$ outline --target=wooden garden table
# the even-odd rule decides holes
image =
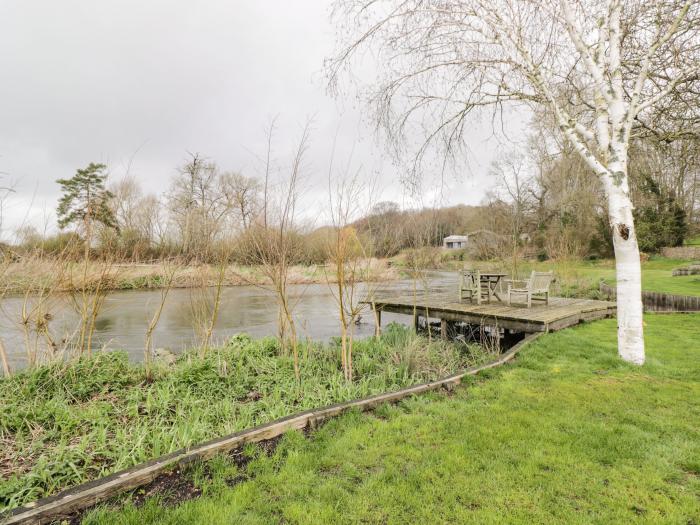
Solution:
[[[487,302],[491,303],[491,298],[494,297],[499,301],[503,302],[496,290],[498,285],[502,278],[507,277],[508,274],[503,273],[489,272],[485,272],[480,274],[480,279],[481,287],[487,291]]]

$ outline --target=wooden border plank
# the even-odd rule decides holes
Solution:
[[[104,501],[121,493],[144,485],[152,481],[159,475],[177,465],[210,458],[219,453],[236,449],[247,443],[253,443],[271,439],[291,430],[303,429],[308,425],[315,426],[326,419],[337,416],[352,409],[370,410],[384,403],[394,403],[404,398],[440,388],[447,385],[460,383],[463,378],[507,363],[527,344],[542,334],[535,333],[527,336],[513,347],[493,361],[438,380],[408,387],[395,391],[294,414],[250,429],[244,430],[188,448],[180,450],[119,472],[82,484],[0,515],[0,523],[11,525],[22,523],[31,524],[44,524],[61,518]]]

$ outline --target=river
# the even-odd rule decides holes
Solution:
[[[146,329],[161,299],[161,290],[112,291],[107,296],[97,319],[93,345],[93,349],[125,350],[133,361],[142,361]],[[246,333],[254,337],[271,336],[277,333],[277,307],[274,294],[255,286],[235,286],[223,288],[220,310],[212,338],[213,344],[221,343],[236,333]],[[339,334],[337,305],[327,284],[290,285],[290,296],[293,302],[299,337],[324,342]],[[174,289],[169,292],[160,321],[154,333],[153,348],[164,348],[177,353],[196,345],[195,324],[197,306],[202,300],[202,291],[197,289]],[[23,298],[10,296],[2,301],[0,316],[0,329],[12,370],[26,366],[26,348],[20,322]],[[75,330],[78,318],[68,296],[53,298],[47,309],[51,315],[50,328],[55,340],[69,337]],[[362,313],[361,323],[355,327],[356,338],[374,334],[374,321],[371,309]],[[430,288],[450,286],[456,279],[454,274],[435,272],[430,275]],[[382,285],[380,292],[412,290],[413,281],[403,280]],[[391,322],[410,323],[408,316],[387,313],[382,315],[382,325]]]

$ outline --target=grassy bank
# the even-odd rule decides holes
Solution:
[[[354,349],[354,380],[351,384],[342,378],[338,345],[309,344],[302,347],[301,382],[296,383],[291,356],[282,358],[275,339],[252,340],[245,336],[234,337],[225,347],[211,350],[205,359],[193,353],[184,355],[171,368],[161,367],[150,380],[140,365],[130,364],[124,353],[106,353],[72,364],[47,366],[0,381],[0,499],[0,509],[16,507],[70,486],[119,470],[192,444],[254,426],[295,412],[392,390],[452,373],[489,358],[479,347],[456,346],[436,341],[431,343],[400,326],[390,325],[380,340],[370,339],[356,342]]]
[[[71,263],[47,260],[43,259],[12,263],[0,269],[0,293],[13,294],[23,293],[28,290],[49,290],[57,292],[65,292],[82,288],[83,286],[94,287],[94,283],[100,281],[102,289],[115,290],[155,289],[162,288],[168,281],[168,273],[172,271],[172,266],[167,266],[162,263],[125,263],[104,265],[96,262],[91,263],[86,273],[82,263]],[[190,288],[216,285],[219,272],[216,267],[204,264],[179,266],[175,272],[172,284],[172,288]],[[224,272],[223,286],[256,285],[269,284],[259,267],[251,266],[230,265]],[[327,273],[324,266],[312,265],[310,266],[293,266],[289,268],[289,284],[308,284],[333,282],[332,272]],[[361,277],[361,280],[378,281],[386,281],[398,278],[398,272],[388,266],[385,260],[373,260]]]
[[[88,515],[83,522],[89,524],[347,523],[700,523],[700,386],[700,315],[648,315],[646,333],[648,363],[640,368],[625,364],[616,357],[615,320],[598,322],[543,337],[522,352],[513,366],[497,369],[450,394],[423,395],[367,414],[353,413],[332,421],[307,439],[300,433],[288,433],[270,456],[251,447],[252,462],[240,468],[227,456],[196,467],[188,474],[201,497],[177,505],[171,496],[168,506],[162,504],[168,493],[138,507],[128,503],[120,510],[101,509]]]

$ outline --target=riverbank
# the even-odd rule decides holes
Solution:
[[[553,295],[564,297],[577,297],[595,299],[601,299],[599,287],[601,281],[613,286],[616,280],[615,263],[614,259],[583,260],[577,259],[561,259],[541,261],[518,260],[516,270],[518,278],[527,278],[532,270],[543,271],[553,271],[556,279],[553,285]],[[642,287],[644,291],[691,296],[700,296],[700,275],[673,275],[673,270],[689,265],[693,260],[668,258],[656,255],[642,261]],[[513,275],[513,267],[512,260],[474,261],[460,260],[458,256],[449,252],[442,252],[442,257],[433,261],[433,268],[448,271],[457,271],[462,268],[477,268],[483,271],[497,271]],[[390,260],[392,268],[405,272],[410,273],[407,252]]]
[[[244,460],[226,455],[188,468],[186,484],[161,487],[154,498],[133,493],[123,505],[99,508],[83,518],[88,525],[170,523],[386,523],[700,523],[700,404],[700,314],[650,315],[645,316],[648,363],[641,367],[625,364],[616,355],[615,320],[600,321],[542,337],[521,352],[514,365],[498,369],[452,392],[427,394],[366,414],[352,413],[333,420],[307,438],[300,432],[290,432],[272,449],[249,447]]]
[[[93,262],[85,273],[81,263],[60,263],[48,260],[31,260],[18,263],[12,263],[0,269],[0,295],[15,295],[27,292],[51,293],[68,292],[101,283],[102,289],[111,291],[161,289],[168,283],[173,266],[163,263],[125,263],[104,265]],[[527,277],[532,270],[545,271],[553,270],[557,279],[554,285],[554,295],[566,297],[600,298],[599,284],[602,280],[611,285],[615,283],[615,262],[611,259],[587,261],[579,260],[518,261],[516,272],[521,279]],[[426,271],[457,271],[465,267],[479,268],[483,271],[501,271],[511,275],[513,271],[511,260],[485,261],[464,261],[447,252],[431,261],[422,261],[428,265],[419,271],[411,268],[408,251],[389,259],[373,259],[357,280],[368,282],[390,282],[400,279],[419,278]],[[642,286],[645,291],[700,296],[700,275],[672,276],[673,270],[684,266],[693,261],[655,256],[642,262]],[[219,277],[219,269],[209,264],[178,266],[170,283],[172,288],[216,287]],[[231,265],[225,269],[221,282],[223,286],[265,285],[270,283],[259,267]],[[323,265],[298,266],[290,266],[288,284],[324,284],[336,282],[332,272]]]
[[[173,366],[159,365],[149,379],[142,366],[129,363],[126,355],[118,352],[103,353],[68,365],[57,364],[18,374],[10,379],[0,379],[0,508],[14,508],[79,483],[117,471],[192,444],[247,428],[300,411],[367,396],[438,378],[487,360],[491,357],[479,347],[459,345],[427,340],[400,326],[390,325],[379,340],[373,338],[357,341],[354,348],[354,382],[347,382],[341,377],[339,344],[306,343],[301,346],[301,383],[295,381],[291,357],[281,356],[276,340],[271,338],[253,340],[246,336],[235,336],[224,347],[212,349],[204,359],[191,352],[182,355]]]
[[[175,266],[165,263],[108,263],[91,262],[86,271],[82,263],[71,263],[41,259],[10,263],[0,270],[0,294],[13,295],[29,292],[55,293],[68,292],[85,288],[94,288],[98,282],[102,290],[120,290],[159,289],[169,285],[173,288],[190,288],[215,286],[219,283],[220,271],[217,267],[205,264]],[[230,265],[225,268],[221,281],[222,286],[266,285],[270,283],[259,267],[252,266]],[[336,282],[332,272],[322,265],[294,266],[289,268],[288,284],[322,284]],[[400,277],[399,271],[390,267],[386,260],[372,259],[369,264],[363,265],[364,270],[357,280],[372,282],[392,281]]]

